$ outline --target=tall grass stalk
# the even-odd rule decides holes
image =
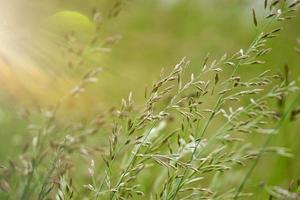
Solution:
[[[294,117],[297,113],[294,108],[299,100],[299,94],[286,110],[277,107],[276,103],[289,98],[290,94],[300,91],[296,81],[291,81],[279,74],[273,74],[270,69],[262,72],[250,78],[243,77],[238,70],[243,67],[252,67],[265,65],[264,56],[271,53],[271,49],[267,47],[267,42],[279,34],[282,21],[291,19],[300,1],[270,1],[264,0],[265,17],[261,21],[256,15],[256,10],[252,9],[252,19],[258,33],[247,49],[241,49],[232,54],[225,54],[219,59],[212,60],[210,56],[205,57],[200,69],[200,73],[187,74],[187,68],[191,65],[188,59],[184,58],[167,73],[162,72],[159,79],[153,83],[152,87],[145,90],[145,103],[137,106],[132,92],[122,102],[120,106],[108,110],[82,123],[76,122],[62,126],[57,121],[57,113],[67,99],[76,97],[85,91],[88,84],[96,82],[100,69],[94,68],[83,76],[79,83],[50,109],[45,111],[43,124],[31,124],[30,129],[34,135],[32,139],[24,148],[19,158],[9,162],[1,174],[1,189],[5,190],[8,199],[57,199],[61,200],[68,199],[163,199],[167,200],[182,199],[232,199],[249,198],[255,191],[243,192],[247,182],[264,153],[276,153],[281,156],[290,157],[291,153],[287,148],[269,146],[272,136],[278,133],[284,121],[290,116]],[[225,183],[229,178],[244,172],[250,164],[250,168],[243,178],[220,186],[219,182]],[[261,147],[251,143],[249,136],[267,138]],[[108,16],[113,17],[119,13],[121,4],[116,1],[113,12],[109,12]],[[268,190],[273,194],[278,188]]]

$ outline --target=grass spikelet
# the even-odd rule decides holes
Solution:
[[[273,53],[268,41],[279,36],[282,30],[281,26],[284,21],[291,18],[300,1],[291,2],[278,0],[269,1],[264,0],[265,16],[261,19],[252,8],[252,18],[257,34],[249,45],[232,53],[226,53],[215,59],[206,54],[199,70],[191,72],[193,64],[185,56],[173,66],[164,68],[151,86],[145,88],[141,104],[135,91],[129,92],[128,96],[122,99],[120,105],[106,110],[88,119],[64,124],[57,121],[58,113],[68,98],[74,99],[87,90],[89,84],[97,82],[101,69],[96,67],[89,70],[71,90],[51,107],[40,110],[42,122],[34,121],[29,126],[29,134],[33,136],[27,141],[18,157],[0,166],[1,179],[0,188],[9,198],[26,200],[33,199],[45,200],[50,199],[107,199],[111,200],[124,199],[160,199],[164,200],[187,199],[244,199],[255,198],[253,187],[248,187],[247,182],[251,177],[261,158],[272,154],[286,158],[292,159],[293,155],[289,148],[270,144],[272,137],[280,135],[280,130],[287,121],[295,121],[299,116],[300,110],[297,104],[300,98],[298,82],[291,76],[291,69],[286,65],[283,75],[274,72],[267,64],[265,55]],[[296,189],[285,189],[281,187],[263,185],[264,189],[270,194],[270,198],[295,199],[299,197],[299,183]],[[90,44],[106,49],[121,39],[120,35],[106,37],[101,44],[95,37]],[[119,14],[124,3],[118,0],[113,2],[106,17],[113,18]],[[97,23],[102,24],[102,15],[95,9],[92,16]],[[239,70],[253,70],[254,75],[242,74]],[[33,115],[25,110],[24,119]],[[82,58],[84,49],[76,54]],[[256,137],[263,145],[254,142]],[[293,98],[290,104],[284,103]]]

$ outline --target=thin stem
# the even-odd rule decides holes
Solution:
[[[210,114],[200,134],[200,138],[203,138],[218,108],[221,104],[223,100],[225,94],[222,94],[217,100],[212,112]],[[175,190],[171,196],[167,195],[167,199],[170,200],[174,199],[182,186],[182,184],[188,171],[188,169],[185,169],[178,183],[175,188]],[[248,49],[247,50],[245,55],[248,55],[253,49],[257,43],[258,42],[260,41],[261,37],[261,33],[257,33],[257,35],[254,40],[250,45]],[[199,139],[193,150],[189,163],[192,162],[196,152],[201,142]],[[241,59],[235,66],[235,67],[232,72],[230,77],[233,77],[241,64],[243,64],[242,63]],[[264,25],[263,29],[264,29],[269,25],[270,25],[272,21],[269,21],[268,23]],[[229,86],[229,82],[226,87],[227,89]]]
[[[125,176],[129,171],[131,167],[136,160],[137,159],[137,155],[139,152],[144,143],[146,142],[147,138],[150,134],[152,129],[153,129],[155,125],[152,125],[150,129],[149,129],[147,133],[144,137],[142,143],[140,143],[137,147],[128,164],[125,170],[122,174],[115,187],[117,189],[119,187],[123,180]],[[113,191],[113,192],[110,197],[111,200],[113,199],[116,192],[117,191]]]
[[[270,143],[273,136],[274,135],[270,134],[263,144],[261,149],[260,149],[259,153],[256,158],[254,162],[243,179],[234,197],[234,200],[237,200],[239,197],[239,195],[242,191],[243,190],[246,183],[252,174],[260,159],[261,158],[264,151],[268,145]],[[289,115],[296,104],[299,102],[300,98],[300,94],[298,94],[287,110],[282,117],[278,123],[275,129],[277,130],[281,128],[282,124]]]

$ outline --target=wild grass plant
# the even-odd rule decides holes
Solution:
[[[292,157],[291,151],[287,147],[271,146],[271,140],[274,135],[279,134],[283,123],[289,120],[296,120],[299,111],[296,107],[300,100],[298,81],[288,79],[288,66],[283,74],[274,73],[271,69],[264,71],[250,78],[246,78],[239,74],[239,68],[258,68],[265,64],[264,56],[273,52],[268,46],[268,41],[277,37],[282,30],[282,23],[292,18],[300,1],[264,0],[264,17],[258,18],[255,9],[251,10],[253,23],[257,30],[257,34],[249,46],[231,54],[225,53],[220,59],[212,59],[208,53],[198,71],[190,74],[188,68],[191,64],[187,58],[183,58],[171,69],[162,70],[160,77],[151,87],[145,89],[145,101],[143,105],[136,105],[134,101],[134,92],[122,101],[121,106],[110,109],[84,122],[76,122],[66,125],[56,124],[57,114],[66,99],[75,97],[85,91],[87,85],[96,81],[100,68],[93,69],[84,75],[81,81],[73,88],[50,109],[43,110],[43,122],[29,124],[31,139],[24,146],[18,158],[13,158],[1,167],[1,189],[4,199],[59,199],[163,199],[167,200],[180,199],[255,199],[255,191],[247,184],[260,160],[273,153],[279,156]],[[260,190],[265,190],[269,199],[300,199],[299,183],[295,183],[288,189],[263,185]],[[258,144],[251,141],[253,135],[263,142]]]

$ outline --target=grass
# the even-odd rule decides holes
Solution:
[[[282,30],[282,23],[293,18],[293,14],[300,1],[267,1],[263,2],[265,12],[262,19],[258,18],[255,9],[251,10],[253,23],[258,33],[248,47],[231,54],[224,54],[220,59],[213,59],[207,54],[197,72],[189,73],[190,61],[185,57],[168,72],[162,71],[158,80],[149,88],[145,88],[145,97],[144,104],[138,106],[134,101],[134,93],[130,93],[127,98],[123,99],[121,105],[80,123],[60,124],[56,118],[66,100],[83,94],[89,85],[97,81],[97,75],[102,71],[97,68],[91,70],[84,75],[77,85],[51,107],[43,111],[43,122],[28,124],[32,138],[26,142],[18,158],[13,158],[1,167],[1,179],[0,186],[3,199],[112,199],[163,199],[168,200],[183,199],[255,199],[256,191],[247,185],[260,160],[272,153],[279,156],[292,157],[289,148],[269,145],[273,135],[279,134],[284,122],[296,119],[299,112],[296,107],[300,97],[299,93],[298,80],[287,79],[289,71],[287,66],[284,74],[276,74],[270,69],[262,71],[250,78],[246,78],[239,74],[239,68],[258,68],[264,65],[264,56],[273,53],[268,46],[268,41],[277,37]],[[300,199],[299,183],[295,183],[287,189],[265,185],[266,197],[273,199]],[[113,17],[117,15],[122,4],[117,2],[108,16]],[[259,137],[263,144],[253,143],[251,136]]]

